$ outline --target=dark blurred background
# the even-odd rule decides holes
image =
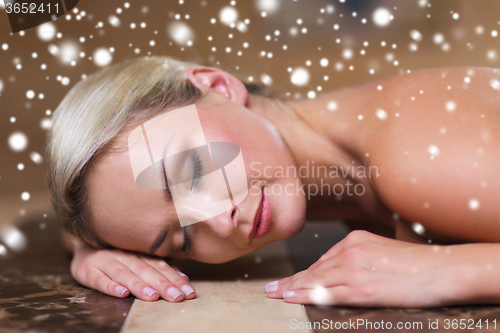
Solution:
[[[29,213],[51,214],[45,181],[46,168],[44,158],[46,133],[50,125],[50,115],[70,88],[84,76],[106,65],[144,55],[165,55],[202,63],[229,71],[247,80],[265,84],[285,98],[307,98],[324,91],[365,83],[396,74],[407,69],[461,65],[499,67],[499,59],[500,1],[496,0],[271,0],[104,0],[83,0],[70,12],[49,23],[12,35],[4,4],[0,2],[0,226]]]

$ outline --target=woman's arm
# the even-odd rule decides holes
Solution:
[[[330,250],[308,269],[266,286],[270,298],[283,298],[288,302],[362,306],[430,307],[457,304],[500,303],[500,286],[497,282],[500,271],[500,168],[500,114],[498,110],[500,95],[489,85],[490,79],[500,77],[492,69],[459,67],[415,71],[383,81],[383,91],[377,91],[374,85],[365,87],[372,91],[363,110],[373,110],[362,120],[368,129],[363,148],[365,165],[377,168],[377,176],[370,180],[379,197],[390,210],[398,214],[404,221],[397,233],[398,238],[446,243],[461,243],[456,245],[441,245],[419,244],[386,238],[363,231],[354,231]],[[374,112],[379,107],[389,115],[385,120],[377,119]],[[419,222],[419,235],[414,234],[412,224]],[[473,75],[472,83],[464,83],[464,76]]]
[[[145,255],[119,250],[105,250],[93,248],[76,237],[64,232],[63,237],[64,247],[73,253],[73,258],[71,262],[71,274],[78,283],[111,296],[123,298],[131,294],[145,301],[154,301],[160,297],[172,302],[178,302],[184,299],[191,299],[195,297],[195,291],[189,283],[188,277],[183,273],[170,266],[163,260],[150,257]]]
[[[308,304],[342,305],[366,307],[432,307],[462,304],[500,303],[500,286],[497,282],[500,271],[500,244],[423,245],[394,240],[359,230],[352,232],[343,240],[334,246],[314,264],[308,269],[285,279],[269,283],[266,287],[269,298],[284,298],[286,302]]]

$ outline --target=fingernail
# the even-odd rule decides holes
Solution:
[[[278,288],[278,285],[276,284],[273,283],[275,282],[271,282],[266,284],[266,291],[267,293],[271,292],[275,292]]]
[[[277,285],[279,281],[277,280],[275,281],[273,281],[266,284],[266,286],[270,286]]]
[[[124,295],[128,290],[128,289],[120,285],[121,286],[117,286],[116,288],[116,292],[122,295]]]
[[[170,288],[169,288],[167,292],[170,297],[174,300],[179,297],[183,295],[183,293],[178,288],[172,287]]]
[[[158,292],[153,289],[149,287],[145,287],[147,288],[144,288],[144,293],[146,294],[150,297],[151,297],[156,293]]]
[[[184,277],[189,277],[187,275],[182,272],[178,271],[179,275],[180,275]]]
[[[283,298],[289,298],[294,296],[295,295],[295,291],[284,291],[283,294]]]
[[[181,289],[184,293],[187,296],[196,291],[190,286],[188,285],[183,285],[181,288]]]

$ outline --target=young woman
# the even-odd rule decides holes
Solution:
[[[210,263],[226,262],[249,253],[271,242],[294,236],[301,231],[306,219],[343,219],[357,229],[333,247],[308,269],[266,286],[268,296],[289,302],[360,306],[427,307],[460,304],[500,302],[500,285],[496,282],[500,273],[500,160],[500,71],[478,67],[450,67],[410,71],[377,82],[322,94],[314,99],[280,100],[249,92],[242,82],[226,71],[177,61],[164,56],[136,59],[101,70],[78,83],[68,94],[54,113],[47,146],[48,182],[55,209],[63,220],[74,255],[71,265],[71,273],[79,283],[112,296],[125,297],[131,294],[147,302],[162,298],[172,302],[195,298],[195,292],[185,275],[160,258],[185,258]],[[232,142],[239,146],[243,155],[248,184],[248,196],[227,212],[181,228],[173,203],[164,190],[140,188],[135,182],[128,147],[128,138],[134,129],[159,115],[194,104],[201,122],[206,141]],[[192,172],[197,164],[185,166]]]

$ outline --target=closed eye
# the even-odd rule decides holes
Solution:
[[[182,249],[184,252],[184,258],[186,258],[190,251],[191,247],[191,239],[186,227],[184,227],[184,244]]]

